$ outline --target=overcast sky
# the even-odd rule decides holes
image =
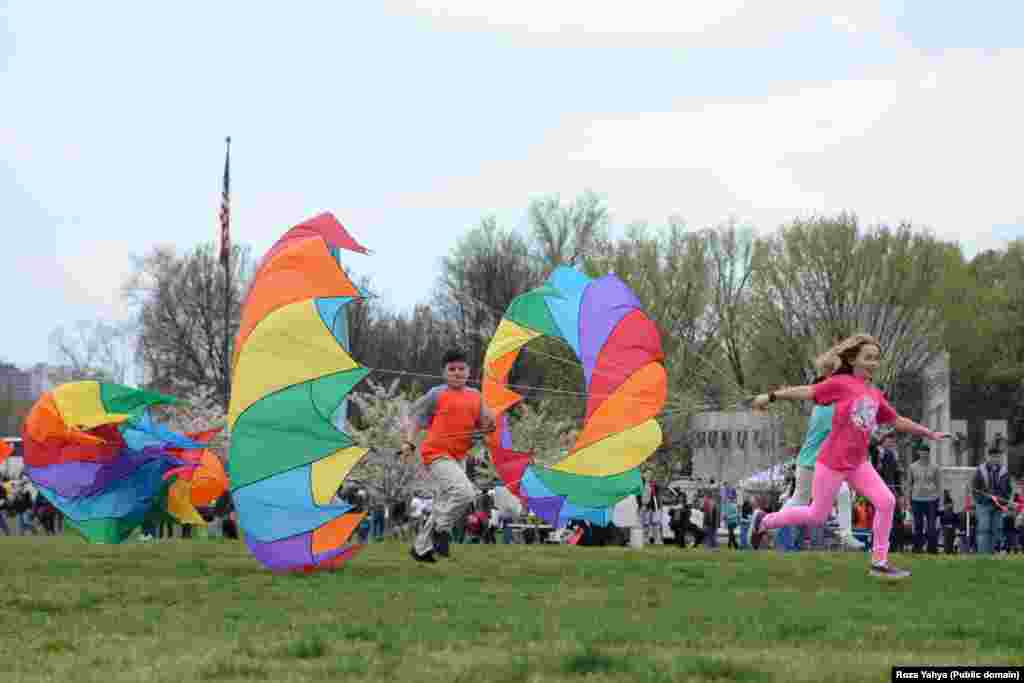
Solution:
[[[524,229],[529,198],[554,192],[569,200],[587,187],[605,195],[617,227],[639,219],[659,224],[675,213],[695,229],[733,218],[766,232],[797,216],[853,209],[868,223],[909,219],[963,245],[968,255],[1024,235],[1024,201],[1021,186],[1024,50],[1024,2],[888,2],[604,2],[569,0],[292,3],[124,3],[12,1],[0,6],[0,215],[4,240],[0,287],[5,300],[0,357],[22,364],[48,360],[47,337],[54,327],[81,319],[124,317],[118,287],[130,269],[130,257],[167,242],[185,250],[216,237],[225,135],[232,135],[233,237],[263,253],[286,228],[323,210],[332,210],[374,255],[348,259],[359,272],[369,273],[389,304],[406,309],[424,298],[436,278],[438,261],[481,216],[494,213],[504,225]]]

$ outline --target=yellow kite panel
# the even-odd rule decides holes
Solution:
[[[80,381],[62,385],[53,392],[54,401],[65,425],[77,429],[88,430],[104,424],[121,423],[128,419],[129,415],[108,413],[104,406],[101,395],[100,383],[96,381]]]
[[[229,426],[233,427],[235,421],[249,406],[264,397],[285,388],[325,376],[360,367],[339,345],[320,317],[314,300],[304,300],[277,309],[257,325],[244,344],[235,370],[231,411],[228,417]],[[302,354],[295,354],[296,342],[301,342]]]
[[[571,454],[551,469],[576,474],[601,477],[620,474],[640,465],[661,445],[663,437],[661,428],[656,420],[652,419],[628,430],[611,435]]]
[[[484,362],[485,368],[495,359],[519,349],[534,338],[539,337],[540,333],[523,327],[507,319],[503,319],[497,329],[487,350]]]
[[[318,505],[328,505],[340,486],[356,463],[370,450],[362,447],[349,447],[340,450],[329,456],[313,463],[311,469],[312,490],[314,502]]]

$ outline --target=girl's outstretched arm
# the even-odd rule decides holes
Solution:
[[[795,401],[804,400],[813,400],[813,388],[810,384],[804,386],[790,387],[784,388],[755,397],[752,403],[752,407],[756,410],[764,410],[769,404],[775,400],[791,400]]]
[[[897,431],[908,433],[923,437],[932,440],[939,440],[952,438],[952,434],[944,432],[934,432],[927,428],[909,419],[899,415],[892,424]]]

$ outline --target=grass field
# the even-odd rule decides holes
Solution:
[[[281,577],[266,572],[239,543],[195,539],[96,547],[68,537],[0,538],[3,587],[0,608],[0,681],[336,681],[340,680],[476,682],[577,681],[889,681],[891,666],[899,664],[1024,664],[1024,559],[895,556],[916,573],[908,582],[882,583],[867,576],[867,559],[862,554],[778,554],[650,547],[642,549],[517,546],[452,546],[456,559],[429,566],[411,562],[405,545],[375,544],[340,572]]]

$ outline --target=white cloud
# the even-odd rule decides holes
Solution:
[[[562,45],[583,41],[589,43],[627,40],[635,44],[650,46],[653,39],[664,38],[677,47],[708,46],[749,46],[777,43],[786,35],[805,30],[820,22],[830,23],[840,30],[850,33],[881,29],[886,23],[881,1],[866,1],[853,4],[836,0],[799,0],[783,3],[767,3],[742,0],[718,0],[714,2],[665,2],[661,0],[634,0],[628,3],[576,0],[549,2],[542,0],[520,0],[516,2],[497,0],[391,0],[388,4],[392,11],[430,17],[435,28],[498,31],[527,37],[536,44],[552,38]]]
[[[607,194],[620,222],[636,219],[662,221],[671,213],[681,213],[692,225],[703,225],[734,217],[769,230],[796,216],[854,210],[868,223],[910,220],[973,249],[1000,246],[1006,237],[993,234],[992,225],[1014,223],[1022,212],[1019,188],[1019,160],[1024,154],[1024,140],[1016,133],[1024,116],[1024,98],[1013,85],[1024,66],[1024,51],[1002,52],[997,58],[978,51],[961,51],[930,59],[908,53],[901,63],[864,78],[754,99],[738,98],[692,103],[675,111],[640,113],[612,118],[572,117],[523,160],[489,162],[476,177],[447,180],[428,199],[437,207],[471,196],[496,206],[521,206],[524,194],[546,190],[571,195],[588,186]]]
[[[59,254],[58,266],[63,276],[63,291],[66,303],[74,310],[81,310],[80,319],[88,319],[97,316],[110,320],[119,320],[127,318],[128,310],[121,296],[121,287],[131,272],[131,259],[121,243],[102,241],[93,241],[72,253]]]
[[[576,27],[592,33],[699,33],[717,25],[741,10],[744,3],[740,0],[723,0],[713,3],[672,3],[644,0],[629,3],[597,2],[582,0],[562,0],[558,2],[548,2],[540,0],[520,0],[516,2],[482,2],[478,0],[447,0],[441,3],[422,0],[415,0],[410,3],[413,9],[439,19],[465,19],[480,20],[491,26],[509,28],[523,28],[533,32],[550,33]]]
[[[839,29],[852,33],[858,33],[858,28],[848,16],[838,15],[832,17],[832,23]]]

